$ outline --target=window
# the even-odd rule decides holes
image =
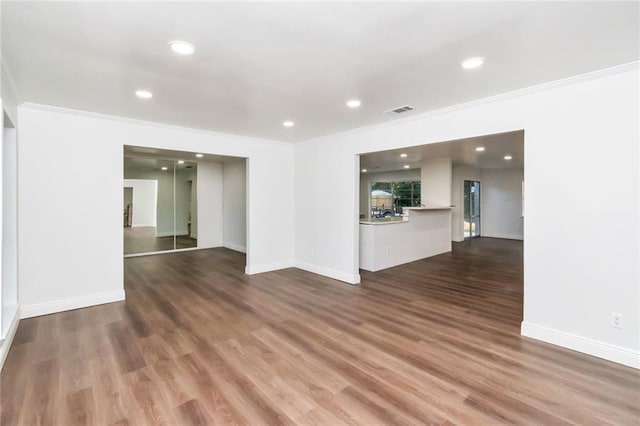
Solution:
[[[399,182],[373,182],[371,185],[371,218],[379,218],[397,216],[402,215],[403,207],[412,207],[419,206],[421,202],[420,196],[421,190],[421,181],[401,181]]]

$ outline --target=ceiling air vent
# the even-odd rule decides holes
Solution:
[[[410,111],[411,111],[415,108],[412,106],[406,105],[396,108],[395,108],[385,112],[385,114],[401,114]]]

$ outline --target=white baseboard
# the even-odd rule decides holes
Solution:
[[[521,325],[521,335],[563,347],[614,362],[635,368],[640,370],[640,352],[626,348],[587,338],[547,327],[525,322],[523,321]]]
[[[24,319],[44,315],[92,306],[97,305],[125,300],[125,295],[124,288],[120,290],[94,294],[72,298],[48,302],[22,306],[20,310],[20,318]]]
[[[355,285],[361,283],[360,274],[351,274],[329,268],[319,266],[304,262],[297,261],[294,266],[299,269],[321,275],[347,283]]]
[[[20,310],[20,306],[18,305],[5,337],[0,343],[0,372],[1,372],[10,349],[18,327],[20,319],[20,315],[19,314]]]
[[[236,251],[244,253],[246,253],[246,248],[247,247],[236,244],[228,242],[224,242],[223,245],[226,248]]]
[[[519,240],[523,240],[523,236],[522,235],[512,234],[491,234],[483,233],[482,232],[481,237],[492,238],[504,239]]]
[[[267,272],[288,268],[290,268],[294,266],[292,261],[287,261],[283,262],[277,262],[269,264],[257,265],[250,265],[252,266],[247,265],[245,268],[245,273],[248,275],[252,275]]]

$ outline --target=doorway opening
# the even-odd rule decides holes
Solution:
[[[247,196],[247,174],[248,162],[246,158],[130,146],[124,146],[123,200],[124,256],[129,257],[189,250],[224,247],[246,254],[247,242],[246,200]]]
[[[463,198],[464,208],[464,222],[463,227],[465,239],[480,237],[481,235],[481,197],[480,182],[473,180],[464,180],[464,194]]]

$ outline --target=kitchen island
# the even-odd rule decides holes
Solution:
[[[402,220],[389,221],[383,220],[361,221],[359,226],[360,230],[360,268],[369,271],[373,272],[451,251],[451,207],[432,206],[434,207],[414,207],[404,208],[408,215]]]

